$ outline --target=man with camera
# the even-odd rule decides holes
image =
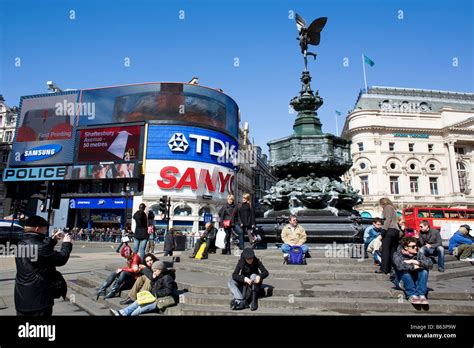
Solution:
[[[18,244],[18,250],[24,250],[29,249],[28,255],[16,255],[16,264],[17,272],[15,282],[14,298],[17,315],[40,316],[51,316],[53,311],[54,299],[61,297],[65,298],[67,287],[63,277],[56,269],[57,266],[62,266],[66,264],[72,250],[72,241],[69,234],[64,235],[62,232],[57,232],[50,239],[48,235],[49,224],[45,219],[39,216],[31,216],[25,222],[25,231],[24,238]],[[60,239],[63,239],[60,251],[55,251],[54,247]]]

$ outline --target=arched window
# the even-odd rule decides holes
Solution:
[[[360,214],[362,218],[372,218],[372,215],[368,212],[365,211]]]
[[[467,180],[468,176],[468,172],[465,165],[461,162],[457,162],[457,172],[459,180],[460,192],[463,193],[468,189],[468,184]]]
[[[189,205],[183,204],[181,204],[174,209],[174,215],[177,216],[191,216],[192,214],[192,209]]]

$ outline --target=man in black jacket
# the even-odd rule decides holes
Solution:
[[[56,287],[61,283],[62,276],[56,270],[56,266],[62,266],[66,264],[72,250],[72,241],[69,235],[64,236],[60,252],[53,250],[58,240],[62,238],[62,233],[58,232],[51,238],[47,237],[49,225],[47,221],[41,217],[37,216],[32,216],[25,221],[25,232],[23,240],[18,243],[18,250],[23,251],[29,251],[16,256],[16,264],[17,272],[15,282],[14,298],[17,315],[44,316],[51,316],[53,311],[54,301],[55,295],[57,291]],[[66,288],[62,288],[61,291],[65,297]]]
[[[444,249],[442,245],[442,238],[439,231],[435,229],[430,227],[429,221],[423,219],[420,223],[420,227],[419,242],[421,246],[420,252],[423,252],[425,256],[437,256],[438,258],[437,265],[438,263],[438,272],[444,272],[444,260],[445,258],[444,253]]]
[[[260,259],[256,258],[253,249],[249,248],[244,249],[233,273],[232,278],[227,284],[233,295],[233,299],[231,302],[231,309],[235,310],[248,308],[247,298],[250,297],[250,308],[253,312],[258,309],[258,295],[262,286],[262,282],[269,274]]]
[[[205,230],[198,241],[196,243],[193,254],[189,257],[194,259],[199,250],[202,244],[202,243],[206,242],[206,245],[201,259],[207,259],[208,255],[210,249],[215,249],[215,241],[217,233],[217,229],[214,226],[212,222],[208,222],[205,226]]]

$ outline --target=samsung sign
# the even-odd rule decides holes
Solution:
[[[33,181],[56,180],[64,180],[67,172],[67,168],[65,165],[60,167],[39,167],[17,168],[8,168],[4,170],[3,181],[7,182],[10,181]]]
[[[58,144],[49,144],[40,146],[27,150],[19,157],[22,162],[29,162],[38,161],[54,156],[62,150],[62,146]]]
[[[148,130],[148,142],[146,156],[147,159],[157,159],[180,160],[195,161],[221,165],[233,169],[237,157],[238,147],[238,143],[231,137],[219,132],[198,127],[151,125]]]

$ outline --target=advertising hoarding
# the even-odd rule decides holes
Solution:
[[[25,96],[20,99],[20,107],[21,111],[18,119],[16,132],[9,164],[12,166],[33,166],[67,164],[73,162],[74,134],[78,91],[61,93],[47,94],[32,96]]]
[[[110,161],[137,161],[139,157],[140,147],[140,142],[141,126],[125,126],[123,127],[111,127],[103,128],[85,129],[78,131],[77,161],[76,163]]]
[[[202,86],[179,83],[145,83],[147,84],[129,85],[94,89],[82,90],[80,99],[81,105],[95,105],[95,113],[94,118],[80,117],[79,122],[80,126],[100,124],[145,121],[167,121],[182,124],[200,124],[215,127],[237,138],[238,134],[238,106],[232,98],[216,90]]]
[[[204,195],[212,196],[212,200],[225,200],[228,194],[233,194],[235,176],[234,171],[226,167],[212,164],[193,161],[167,160],[147,160],[144,185],[143,198],[156,198],[165,195],[170,195],[175,198],[189,198],[193,199],[200,198]]]
[[[127,205],[126,198],[74,198],[69,200],[69,207],[72,209],[125,209]],[[128,207],[133,207],[133,198],[128,198]]]
[[[235,168],[233,160],[237,158],[238,142],[231,137],[222,133],[207,129],[197,127],[181,126],[155,125],[149,125],[148,130],[146,160],[163,159],[191,161],[196,161],[220,165],[233,169]]]
[[[137,164],[131,163],[124,163],[120,164],[103,164],[85,165],[69,166],[66,174],[65,179],[71,180],[86,179],[106,179],[129,178],[137,178],[140,174],[140,170],[141,166]]]

